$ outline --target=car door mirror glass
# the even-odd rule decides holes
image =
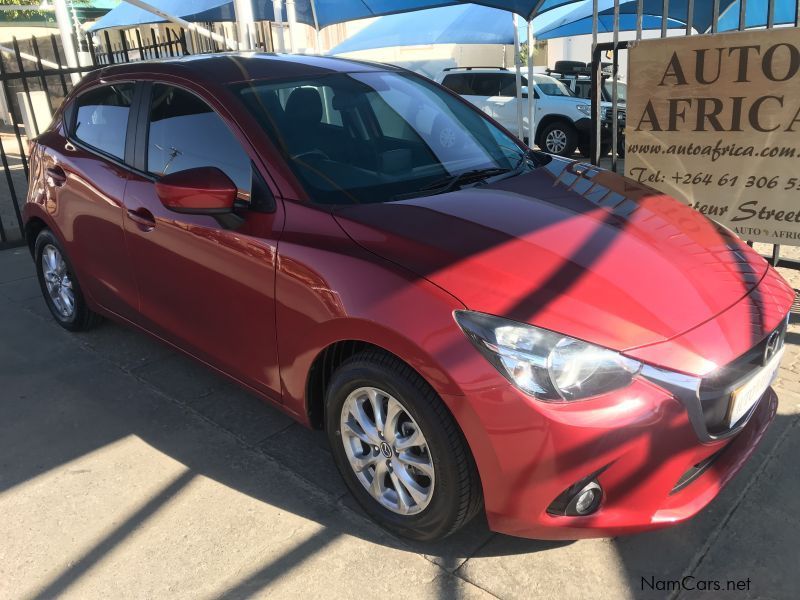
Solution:
[[[167,209],[184,214],[201,214],[216,215],[232,212],[237,195],[237,189],[232,180],[219,169],[215,167],[198,167],[164,175],[158,179],[155,185],[157,194],[162,203]]]

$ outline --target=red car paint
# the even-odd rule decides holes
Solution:
[[[155,179],[68,141],[61,110],[39,140],[32,161],[32,184],[23,215],[31,235],[46,224],[63,243],[92,310],[138,327],[211,366],[311,426],[309,373],[325,348],[344,339],[368,342],[391,352],[413,367],[438,392],[462,429],[479,469],[489,524],[496,531],[538,538],[572,538],[615,535],[660,527],[689,518],[709,503],[749,456],[775,414],[777,399],[772,391],[764,395],[745,428],[725,440],[700,440],[684,407],[669,390],[639,376],[628,388],[581,402],[557,404],[540,403],[516,389],[475,349],[454,321],[453,312],[464,308],[508,317],[599,344],[676,373],[702,376],[746,353],[779,326],[789,310],[794,293],[757,253],[698,213],[639,184],[587,165],[557,159],[533,172],[479,188],[390,203],[330,208],[313,204],[269,138],[225,85],[234,81],[319,75],[333,71],[377,70],[383,67],[315,57],[228,56],[110,67],[86,77],[72,96],[105,82],[138,80],[174,83],[202,97],[234,131],[277,201],[274,213],[245,212],[239,229],[225,229],[210,215],[180,214],[163,206]],[[602,468],[603,503],[597,513],[586,517],[551,516],[545,510],[555,497],[578,480]],[[670,493],[686,470],[725,447],[711,467],[681,491]]]

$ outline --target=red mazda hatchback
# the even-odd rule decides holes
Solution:
[[[765,261],[730,232],[673,199],[603,169],[534,152],[462,99],[424,78],[394,67],[317,57],[232,54],[102,68],[85,78],[67,98],[49,129],[34,142],[24,224],[44,296],[55,319],[68,330],[87,330],[101,315],[139,328],[218,371],[309,426],[326,430],[337,466],[352,493],[369,515],[396,534],[428,540],[451,534],[483,509],[493,530],[537,539],[609,536],[666,526],[689,518],[709,503],[753,451],[776,411],[777,398],[770,387],[781,358],[793,292]]]

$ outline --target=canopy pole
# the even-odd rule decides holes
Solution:
[[[528,144],[531,148],[535,141],[535,109],[533,81],[534,51],[535,38],[533,34],[532,19],[527,21],[528,62],[527,67],[528,95],[527,103],[528,121]]]
[[[612,171],[616,173],[618,169],[617,161],[618,157],[617,149],[618,139],[618,89],[617,85],[618,69],[618,53],[620,18],[620,0],[614,0],[613,33],[612,74],[612,120],[611,165]],[[669,0],[664,0],[666,6]]]
[[[283,17],[282,0],[272,0],[274,16],[274,22],[278,30],[278,53],[286,53],[284,36]]]
[[[66,62],[69,68],[76,68],[79,66],[77,52],[73,40],[73,32],[71,18],[66,4],[66,0],[55,0],[54,5],[56,19],[60,34]],[[74,72],[69,75],[73,84],[77,84],[81,78],[80,73]]]
[[[234,0],[234,10],[236,21],[236,25],[238,29],[240,42],[245,49],[249,50],[255,48],[254,39],[253,41],[252,36],[254,25],[254,17],[252,0]]]
[[[225,36],[209,30],[201,26],[170,14],[141,0],[122,0],[125,2],[154,14],[187,30],[196,32],[198,34],[211,39],[226,46],[231,50],[238,50],[238,45],[235,40],[231,40]]]
[[[295,37],[296,29],[296,17],[295,0],[285,0],[287,17],[289,38],[289,50],[292,54],[296,53]]]
[[[316,4],[315,0],[310,0],[310,5],[313,19],[314,23],[315,35],[315,42],[316,50],[317,54],[321,55],[322,51],[321,38],[319,25],[317,15]]]
[[[600,100],[601,96],[599,92],[602,85],[602,68],[596,68],[593,62],[591,99],[592,115],[592,130],[590,149],[590,160],[592,165],[599,165],[601,141],[601,107]],[[597,33],[599,20],[598,9],[598,0],[593,0],[593,36],[592,53],[593,61],[597,51]],[[639,0],[640,7],[642,0]],[[599,77],[600,83],[597,82]]]
[[[512,12],[512,19],[514,30],[514,57],[516,84],[517,110],[518,138],[524,141],[523,103],[521,67],[520,45],[518,24],[518,16]]]

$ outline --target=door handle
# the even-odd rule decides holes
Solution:
[[[45,173],[49,184],[54,187],[61,187],[66,182],[67,178],[65,171],[59,166],[54,166],[46,169]]]
[[[156,223],[155,217],[153,215],[149,210],[143,207],[135,209],[131,209],[127,211],[129,218],[139,226],[143,231],[150,231],[155,227]]]

